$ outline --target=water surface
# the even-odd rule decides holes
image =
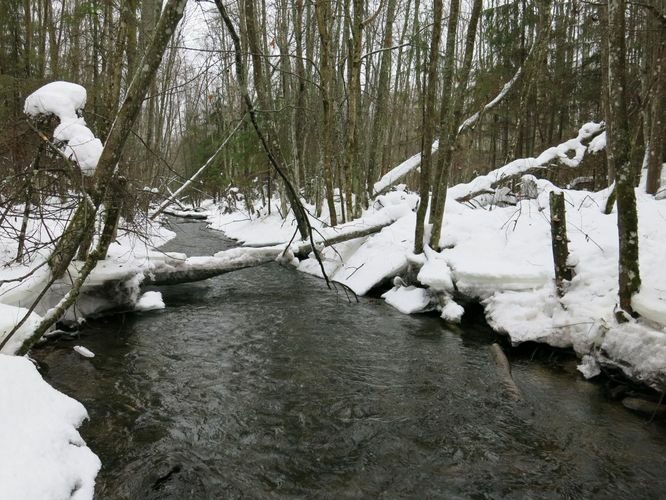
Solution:
[[[74,343],[62,340],[36,351],[36,357],[47,365],[46,379],[56,387],[84,403],[92,419],[81,428],[86,441],[104,463],[97,482],[97,499],[338,498],[663,498],[666,481],[666,433],[663,425],[651,424],[604,397],[598,387],[573,375],[524,360],[514,363],[514,378],[524,394],[524,401],[516,404],[504,398],[487,345],[494,340],[488,332],[472,327],[452,332],[436,317],[405,316],[378,300],[362,298],[358,304],[327,290],[323,281],[274,264],[220,276],[204,282],[161,288],[167,308],[161,311],[131,314],[94,321]],[[178,223],[179,236],[168,249],[194,254],[211,254],[233,243],[198,223]],[[97,353],[95,359],[84,359],[70,349],[76,342]]]

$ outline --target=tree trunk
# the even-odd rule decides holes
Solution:
[[[638,233],[638,223],[634,185],[634,177],[630,162],[630,143],[626,104],[625,34],[625,0],[608,0],[608,82],[610,121],[612,133],[611,154],[608,160],[614,163],[616,185],[619,252],[618,274],[619,280],[619,296],[620,308],[626,312],[632,314],[631,298],[640,288]]]
[[[451,98],[451,108],[448,114],[448,122],[444,130],[445,143],[440,143],[440,153],[441,161],[440,168],[437,173],[436,187],[438,191],[437,204],[433,203],[431,207],[431,215],[432,230],[430,244],[432,248],[438,249],[446,201],[446,192],[448,185],[450,167],[456,146],[459,129],[471,67],[478,23],[481,12],[483,0],[474,0],[470,17],[469,25],[465,41],[465,51],[463,61],[458,80],[458,84]]]
[[[368,207],[369,201],[373,194],[373,184],[377,178],[384,148],[387,140],[387,133],[389,128],[388,119],[389,89],[392,55],[390,48],[393,42],[393,25],[395,18],[395,12],[397,0],[388,0],[383,42],[383,49],[379,72],[379,79],[376,94],[377,94],[371,142],[368,158],[368,164],[366,182],[366,195],[365,206]]]
[[[660,187],[662,166],[666,159],[666,147],[664,143],[666,139],[664,116],[666,109],[666,24],[662,23],[656,28],[660,34],[660,40],[655,48],[656,56],[653,71],[651,99],[651,113],[650,134],[648,142],[648,155],[646,192],[655,195]]]
[[[419,254],[423,252],[426,214],[428,210],[431,184],[432,147],[434,132],[436,78],[439,55],[439,48],[441,36],[442,10],[442,0],[433,0],[433,19],[432,36],[428,60],[427,75],[423,108],[423,131],[421,149],[421,167],[419,191],[420,201],[417,211],[414,246],[414,253]]]
[[[323,111],[321,128],[322,138],[322,158],[324,169],[325,194],[330,216],[330,225],[337,226],[337,217],[333,190],[335,169],[333,163],[333,145],[334,129],[333,114],[331,98],[333,69],[331,59],[329,25],[331,21],[330,0],[319,0],[315,6],[315,11],[320,41],[320,74],[322,107]]]

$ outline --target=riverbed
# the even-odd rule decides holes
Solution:
[[[663,498],[666,481],[666,429],[609,401],[598,386],[574,374],[521,358],[513,362],[514,379],[525,397],[517,403],[505,397],[487,346],[496,340],[486,327],[471,324],[452,331],[438,317],[402,315],[378,299],[348,300],[344,293],[327,290],[324,281],[275,264],[226,274],[203,282],[161,288],[166,310],[118,315],[90,322],[77,340],[59,340],[35,351],[49,384],[84,403],[91,417],[81,430],[85,440],[103,462],[96,490],[97,499],[330,498]],[[166,249],[205,256],[234,245],[233,241],[194,222],[175,224],[178,236]],[[83,358],[71,349],[76,343],[96,352],[93,359]]]

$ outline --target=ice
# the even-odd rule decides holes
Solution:
[[[93,352],[86,348],[78,345],[73,347],[73,350],[82,356],[86,358],[94,358],[95,354]]]
[[[422,312],[427,309],[430,303],[430,297],[428,293],[425,289],[412,286],[403,287],[398,285],[382,295],[386,302],[404,314],[412,314]]]
[[[148,291],[143,294],[136,305],[136,309],[142,311],[147,311],[161,309],[165,309],[165,304],[163,301],[161,292],[155,291]]]

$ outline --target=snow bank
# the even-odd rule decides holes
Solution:
[[[23,318],[29,312],[27,308],[18,307],[0,303],[0,344],[5,338]],[[41,320],[40,316],[34,313],[30,313],[28,318],[2,349],[0,349],[0,353],[13,354],[32,333]]]
[[[24,113],[34,118],[40,115],[55,115],[60,121],[53,134],[54,143],[61,144],[61,150],[64,156],[77,164],[84,175],[92,175],[96,168],[103,149],[103,145],[86,125],[85,120],[78,116],[78,112],[85,106],[87,97],[86,89],[79,85],[62,81],[58,81],[44,85],[26,98],[24,105]]]
[[[54,389],[44,382],[31,362],[24,358],[0,355],[0,485],[2,498],[14,500],[56,500],[66,499],[81,500],[93,498],[95,477],[101,466],[99,459],[86,445],[77,430],[87,415],[85,408],[79,403]]]
[[[620,370],[631,379],[638,380],[663,392],[666,388],[666,331],[653,329],[638,322],[614,326],[605,333],[596,353],[596,358],[601,365],[612,367]]]
[[[174,233],[156,223],[148,222],[140,229],[143,235],[139,236],[136,227],[127,229],[120,227],[117,238],[111,245],[106,260],[100,261],[87,280],[75,305],[65,316],[69,319],[76,319],[99,313],[116,307],[133,308],[140,296],[140,286],[144,273],[169,257],[152,249],[175,237]],[[14,263],[17,246],[16,239],[0,236],[0,260],[3,265],[0,269],[0,343],[5,336],[24,315],[48,283],[50,275],[46,261],[51,247],[46,246],[30,253],[31,260],[24,263]],[[16,350],[45,313],[59,301],[70,288],[81,267],[82,262],[73,262],[68,274],[54,284],[38,305],[30,318],[1,351],[10,355]],[[29,219],[28,233],[33,241],[47,242],[60,235],[65,228],[61,221],[69,218],[68,209],[57,203],[46,202],[45,213],[54,214],[50,217]]]

